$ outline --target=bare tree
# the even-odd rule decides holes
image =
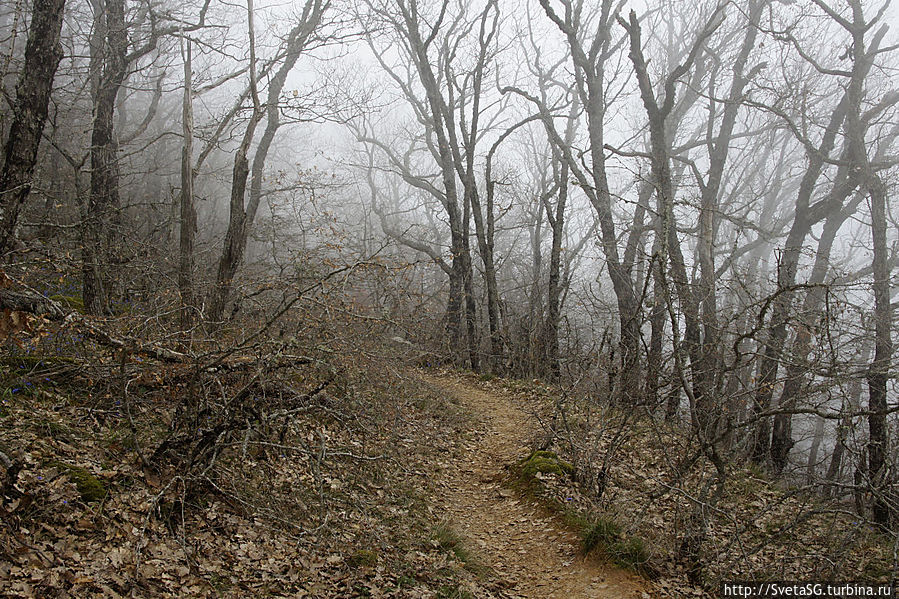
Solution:
[[[180,327],[183,334],[187,336],[195,318],[194,259],[193,254],[196,229],[196,211],[194,205],[193,138],[193,89],[191,43],[189,38],[181,37],[181,49],[183,61],[184,84],[182,107],[182,130],[183,138],[181,166],[179,269],[178,278],[181,305],[180,310]]]
[[[0,257],[12,247],[19,214],[32,186],[32,178],[42,133],[48,112],[48,106],[55,73],[62,56],[60,37],[65,1],[61,0],[37,0],[34,4],[25,55],[25,60],[16,90],[16,99],[13,108],[13,118],[5,148],[3,168],[0,174],[0,208],[2,212],[0,223]]]
[[[583,1],[563,0],[561,16],[548,0],[539,0],[544,12],[564,36],[574,68],[575,86],[586,115],[590,160],[589,171],[585,172],[580,162],[555,129],[549,107],[538,98],[520,89],[507,86],[506,91],[515,92],[536,104],[553,142],[561,150],[569,168],[595,209],[598,217],[603,250],[617,301],[620,336],[619,350],[621,379],[617,391],[618,398],[628,405],[640,400],[640,343],[641,309],[632,280],[620,257],[604,151],[604,125],[607,103],[605,91],[605,64],[613,52],[611,30],[621,6],[609,0],[603,1],[593,26],[594,34],[587,38]]]
[[[110,313],[111,276],[108,270],[116,252],[121,250],[121,205],[119,183],[119,142],[115,130],[115,116],[119,95],[133,65],[156,49],[160,39],[179,31],[188,32],[203,28],[209,0],[202,5],[197,24],[161,26],[153,7],[147,8],[150,30],[145,39],[129,40],[129,32],[126,20],[126,0],[92,0],[93,27],[90,40],[90,83],[93,108],[90,149],[90,193],[82,226],[82,255],[83,297],[86,310],[95,315]]]
[[[252,0],[248,0],[247,15],[250,40],[249,47],[249,89],[252,102],[251,114],[235,156],[232,174],[229,219],[222,252],[218,261],[215,283],[210,296],[208,317],[211,322],[218,323],[222,321],[234,278],[243,259],[249,233],[256,216],[261,196],[264,167],[275,136],[281,125],[281,96],[288,76],[321,27],[324,16],[331,4],[329,0],[307,0],[294,26],[287,35],[279,67],[268,84],[266,103],[262,104],[259,97],[257,75],[257,62]],[[256,148],[251,169],[248,156],[257,125],[266,117],[266,127]],[[252,173],[249,196],[247,200],[247,180]]]

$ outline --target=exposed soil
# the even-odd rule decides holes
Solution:
[[[580,553],[579,537],[554,515],[501,483],[509,475],[508,466],[527,456],[529,443],[536,431],[537,421],[534,415],[546,406],[523,405],[520,399],[486,392],[454,375],[422,375],[425,381],[453,396],[479,420],[475,434],[460,447],[436,482],[445,492],[437,501],[446,511],[450,524],[503,583],[505,598],[619,598],[648,597],[648,585],[638,576]]]

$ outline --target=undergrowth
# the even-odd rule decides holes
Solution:
[[[258,344],[255,353],[229,356],[217,366],[198,371],[195,364],[165,364],[136,352],[123,357],[83,338],[73,343],[58,335],[49,335],[28,353],[11,349],[0,363],[0,380],[7,386],[0,405],[0,449],[11,464],[0,464],[0,506],[7,515],[0,523],[0,584],[7,596],[57,596],[98,597],[110,594],[148,596],[308,596],[325,597],[426,594],[464,598],[484,568],[448,530],[435,535],[428,497],[427,465],[460,428],[454,410],[369,349],[365,359],[347,349],[318,351],[311,347],[272,351]],[[444,567],[447,550],[463,567],[457,570]],[[299,364],[279,356],[303,356]]]
[[[567,525],[581,534],[583,552],[601,554],[611,562],[687,592],[715,592],[721,580],[738,578],[772,580],[808,577],[889,581],[896,571],[896,537],[878,532],[843,506],[800,485],[781,485],[759,468],[732,463],[728,468],[725,490],[718,504],[707,512],[706,533],[700,546],[700,567],[696,580],[687,580],[679,552],[684,548],[685,531],[694,526],[695,498],[714,481],[715,470],[703,459],[683,460],[692,450],[690,434],[635,411],[616,410],[588,398],[577,400],[567,397],[563,405],[542,385],[499,379],[485,383],[491,391],[526,400],[536,394],[565,407],[564,417],[552,420],[559,428],[545,430],[535,443],[546,450],[535,452],[516,466],[516,487],[562,517]],[[573,465],[570,472],[562,463]]]

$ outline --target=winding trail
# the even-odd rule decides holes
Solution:
[[[437,483],[446,493],[435,500],[444,509],[451,524],[482,561],[493,569],[502,586],[499,596],[506,598],[566,598],[638,598],[649,597],[647,584],[635,575],[579,553],[579,538],[555,516],[500,484],[507,475],[507,467],[527,455],[528,445],[536,429],[535,419],[521,401],[515,397],[485,392],[458,376],[421,374],[426,382],[455,398],[480,420],[474,438],[464,443],[451,459],[450,468],[438,475]]]

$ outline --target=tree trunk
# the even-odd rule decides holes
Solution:
[[[860,195],[846,210],[836,210],[854,186],[852,175],[847,177],[847,169],[840,169],[844,171],[837,177],[840,182],[831,193],[835,210],[828,215],[818,244],[815,262],[808,283],[810,287],[806,295],[801,313],[806,321],[798,327],[792,350],[792,358],[788,367],[778,407],[784,411],[776,415],[772,432],[770,454],[772,467],[775,473],[781,473],[786,466],[790,450],[795,443],[792,437],[792,410],[800,397],[806,378],[809,367],[807,363],[808,355],[812,348],[813,331],[825,316],[822,312],[827,291],[823,285],[829,266],[831,250],[837,234],[843,222],[852,215],[861,199]]]
[[[659,247],[658,258],[662,272],[666,263],[670,260],[671,272],[684,318],[685,328],[683,342],[690,361],[692,380],[691,390],[694,409],[694,424],[704,439],[714,437],[715,412],[706,404],[709,400],[705,387],[708,374],[705,368],[700,327],[700,309],[698,299],[691,288],[678,236],[673,208],[674,202],[674,190],[670,167],[669,145],[666,130],[666,120],[674,105],[673,75],[686,73],[696,53],[692,51],[686,62],[675,69],[666,81],[663,105],[659,106],[649,78],[642,50],[639,21],[635,12],[631,11],[628,23],[624,23],[630,38],[630,57],[635,69],[643,102],[649,121],[652,173],[657,199]],[[707,35],[704,30],[699,39]]]
[[[850,414],[860,409],[863,386],[861,378],[854,378],[850,383],[848,393],[843,402],[841,409],[843,414],[837,427],[835,445],[831,455],[830,462],[825,477],[827,483],[836,483],[840,476],[843,465],[843,459],[847,451],[846,440],[852,428],[852,418]],[[870,359],[871,351],[871,345],[865,341],[860,348],[858,362],[865,363]],[[833,484],[827,494],[839,499],[842,492],[838,485]],[[862,326],[866,324],[863,319]]]
[[[12,108],[12,121],[5,149],[3,169],[0,173],[0,208],[2,212],[0,223],[0,256],[4,255],[14,244],[15,229],[21,208],[29,194],[41,136],[48,113],[48,105],[56,70],[63,54],[60,39],[65,0],[35,0],[25,52],[25,63],[16,88],[16,98]]]
[[[547,312],[543,337],[546,351],[545,356],[547,372],[551,381],[556,382],[560,379],[561,371],[559,349],[559,336],[561,281],[560,282],[562,242],[564,233],[565,209],[567,204],[569,168],[567,163],[563,161],[560,167],[559,191],[556,205],[555,214],[551,214],[547,205],[547,215],[550,219],[552,238],[549,268],[547,300]]]
[[[815,482],[818,463],[818,456],[820,448],[824,435],[825,419],[818,415],[815,419],[815,428],[807,462],[806,471],[806,477],[807,485],[811,485]]]
[[[119,233],[118,226],[120,203],[119,190],[118,145],[114,132],[115,108],[118,95],[127,73],[127,55],[128,41],[125,20],[125,0],[97,0],[94,10],[95,37],[91,45],[91,71],[95,77],[93,126],[91,137],[91,175],[90,192],[83,232],[82,262],[84,306],[87,313],[101,315],[110,313],[110,278],[107,268]]]
[[[728,99],[724,106],[722,121],[717,134],[713,139],[711,134],[716,100],[710,100],[709,133],[706,146],[709,152],[709,166],[707,179],[701,190],[699,221],[699,237],[697,245],[698,261],[700,269],[700,280],[698,299],[701,310],[703,367],[706,371],[702,376],[707,382],[711,390],[718,388],[717,381],[720,376],[719,333],[716,281],[715,254],[715,241],[722,183],[737,117],[743,100],[745,87],[752,75],[745,76],[744,72],[757,35],[759,19],[766,2],[754,0],[748,6],[748,21],[741,47],[733,67],[733,74]]]
[[[462,237],[463,245],[462,259],[463,271],[463,288],[464,292],[469,364],[472,371],[480,372],[480,361],[479,338],[477,327],[476,304],[473,287],[473,271],[470,248],[470,202],[471,196],[466,193],[463,215],[463,233]]]
[[[891,336],[890,271],[887,263],[888,253],[887,241],[886,196],[885,186],[878,180],[873,180],[876,176],[869,167],[869,189],[871,200],[871,220],[873,256],[873,287],[875,303],[874,313],[875,325],[875,353],[867,374],[869,393],[869,408],[868,473],[873,497],[872,504],[872,517],[875,523],[885,528],[889,528],[894,514],[889,490],[888,467],[886,458],[889,445],[886,417],[888,412],[887,391],[893,346]]]
[[[574,65],[578,91],[587,116],[587,124],[590,147],[589,151],[592,182],[582,181],[582,186],[595,210],[599,221],[601,245],[617,302],[620,333],[618,350],[621,375],[614,393],[613,401],[627,405],[635,405],[641,398],[642,389],[640,372],[641,340],[641,309],[630,274],[620,258],[617,234],[612,212],[612,200],[607,176],[604,143],[604,120],[606,109],[604,61],[607,59],[612,27],[618,10],[610,0],[603,0],[600,12],[602,19],[597,25],[589,57],[581,43],[578,24],[572,20],[572,15],[567,12],[564,19],[555,13],[548,0],[539,0],[544,11],[566,36]],[[578,161],[573,158],[569,148],[564,148],[564,155],[573,171]]]
[[[180,328],[184,345],[190,346],[190,333],[194,320],[195,303],[193,269],[194,265],[193,256],[194,237],[196,228],[196,214],[193,203],[193,130],[191,41],[182,37],[182,48],[184,79],[184,87],[182,109],[182,130],[183,136],[181,174],[180,215],[179,268],[178,280],[180,295]]]
[[[647,357],[647,370],[645,388],[645,403],[651,409],[659,403],[658,392],[663,361],[663,346],[665,330],[665,324],[667,320],[666,301],[662,270],[665,265],[660,263],[659,254],[661,243],[657,228],[657,232],[654,238],[652,252],[653,258],[650,266],[653,283],[653,298],[650,316],[650,342]],[[676,401],[671,401],[666,408],[666,420],[670,422],[676,417],[679,406]],[[673,399],[679,399],[679,393],[673,395]]]
[[[816,221],[811,214],[811,198],[823,168],[825,157],[829,156],[835,144],[835,139],[846,114],[846,101],[845,96],[832,113],[820,145],[816,152],[809,152],[808,159],[809,163],[799,186],[793,223],[787,237],[777,266],[777,290],[773,302],[773,309],[768,328],[753,408],[759,419],[752,455],[752,459],[757,463],[763,463],[768,459],[771,441],[770,418],[762,414],[770,409],[782,351],[787,331],[787,319],[792,303],[792,294],[802,246],[812,226]]]
[[[215,327],[224,322],[224,311],[230,296],[234,278],[242,263],[250,230],[254,221],[262,193],[262,182],[265,163],[275,135],[280,127],[280,97],[288,76],[302,53],[310,36],[319,25],[325,8],[320,0],[307,0],[300,23],[293,28],[288,35],[283,62],[269,83],[266,103],[264,107],[259,104],[255,75],[255,33],[253,32],[252,1],[248,5],[248,19],[251,32],[251,78],[250,85],[254,108],[242,142],[236,154],[232,174],[229,222],[217,268],[216,281],[212,291],[208,318]],[[254,154],[251,172],[247,155],[257,126],[263,115],[263,110],[267,120],[266,127]],[[245,204],[247,181],[252,172],[249,199]]]
[[[544,202],[547,217],[552,233],[547,296],[547,313],[544,327],[545,358],[547,371],[550,381],[558,382],[561,375],[559,340],[559,326],[561,315],[561,293],[562,289],[561,272],[562,247],[565,230],[565,215],[569,192],[570,165],[562,157],[557,148],[552,159],[559,161],[558,176],[558,195],[554,211],[547,202]],[[572,145],[576,133],[575,124],[580,108],[576,95],[571,103],[563,142],[568,146]]]
[[[484,276],[487,294],[487,301],[488,323],[490,335],[490,355],[488,361],[488,367],[493,371],[499,368],[502,361],[503,350],[499,319],[499,299],[494,256],[493,182],[487,181],[488,189],[486,207],[486,226],[481,213],[481,207],[476,187],[471,195],[472,211],[474,218],[477,240],[484,268]],[[471,186],[476,185],[472,178]]]
[[[873,167],[867,153],[868,149],[865,138],[866,126],[863,110],[863,100],[866,78],[888,27],[884,24],[874,34],[866,48],[865,35],[873,23],[866,23],[860,0],[850,0],[853,18],[851,26],[845,26],[852,36],[854,62],[851,77],[846,89],[848,104],[846,131],[849,164],[853,174],[858,174],[870,198],[870,211],[873,258],[872,263],[875,331],[874,356],[867,373],[869,395],[868,418],[867,474],[872,498],[871,511],[873,522],[888,531],[893,523],[898,495],[892,488],[892,476],[887,458],[889,450],[888,407],[887,387],[889,382],[893,344],[891,335],[892,311],[890,291],[891,283],[887,234],[886,186]]]

